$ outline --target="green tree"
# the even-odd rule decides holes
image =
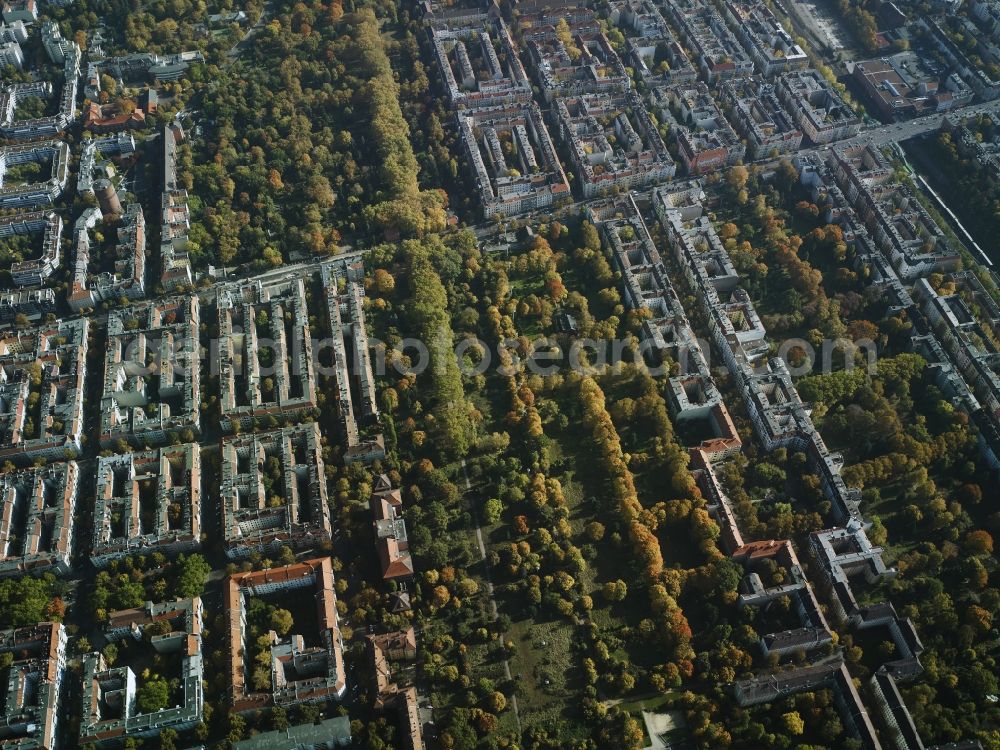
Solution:
[[[271,613],[269,621],[272,629],[282,637],[286,636],[294,626],[294,621],[292,615],[288,610],[281,608],[276,608]]]
[[[203,593],[205,585],[211,572],[211,568],[200,554],[194,554],[181,558],[178,562],[179,570],[175,589],[177,596],[184,598],[199,596]]]
[[[167,707],[169,700],[169,686],[166,680],[159,675],[155,675],[146,680],[138,689],[136,693],[137,705],[142,713],[151,713]]]

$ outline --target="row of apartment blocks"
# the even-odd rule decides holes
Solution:
[[[748,295],[739,286],[739,278],[725,249],[703,209],[699,187],[696,183],[680,187],[660,188],[654,191],[654,206],[675,254],[677,262],[691,287],[698,292],[714,340],[744,397],[750,418],[760,441],[768,451],[783,447],[805,451],[833,505],[834,516],[842,522],[859,516],[857,491],[848,489],[841,478],[842,457],[828,450],[810,418],[810,410],[799,398],[783,360],[769,357],[770,346],[766,339],[766,331]]]
[[[97,496],[88,558],[99,568],[129,555],[159,551],[172,556],[201,547],[201,477],[199,445],[191,443],[132,453],[104,455],[97,459],[96,478]],[[0,476],[0,578],[40,572],[68,573],[78,537],[74,532],[74,514],[80,492],[85,492],[77,463],[73,460],[11,471]]]
[[[362,265],[334,261],[321,268],[330,335],[315,354],[303,280],[243,283],[223,288],[218,295],[219,343],[210,353],[220,370],[221,424],[231,431],[311,413],[317,408],[316,358],[331,365],[347,461],[370,462],[384,457],[384,441],[369,428],[379,421],[376,390],[365,320]],[[113,310],[108,314],[108,343],[105,351],[99,441],[103,448],[156,446],[179,437],[187,441],[200,434],[201,387],[199,366],[201,313],[198,298],[189,295],[168,297]],[[5,363],[0,385],[1,459],[8,457],[30,461],[63,457],[79,453],[87,320],[74,320],[11,333],[0,344],[0,363]],[[129,226],[130,217],[140,222],[141,213],[130,206],[119,229],[119,246],[131,250],[136,266],[142,262],[142,225]],[[51,221],[52,216],[19,218],[21,229],[35,221]],[[28,399],[37,392],[42,411],[28,408]],[[84,216],[100,215],[95,207]]]
[[[235,575],[225,581],[224,606],[228,632],[230,702],[233,709],[240,712],[340,699],[346,694],[346,674],[331,560],[323,557],[280,568]],[[205,669],[202,636],[204,611],[201,600],[197,597],[160,603],[147,602],[139,608],[111,612],[99,627],[107,643],[135,642],[126,653],[127,663],[111,666],[102,652],[87,653],[82,660],[81,720],[76,738],[80,746],[119,747],[123,740],[157,736],[167,729],[184,732],[203,721]],[[55,748],[65,689],[66,631],[60,623],[41,623],[0,633],[0,655],[10,655],[3,720],[18,748]],[[255,645],[247,641],[247,600],[255,596],[298,596],[303,589],[312,591],[317,608],[316,631],[280,637],[272,631],[269,635],[270,687],[250,686],[251,650]],[[387,659],[414,659],[417,650],[413,630],[404,633],[370,637],[369,644],[381,656],[383,687],[377,698],[385,703],[398,701],[409,747],[422,749],[415,691],[388,684]],[[175,660],[180,683],[175,704],[155,711],[143,711],[138,701],[138,665],[145,662],[150,649],[158,660]]]
[[[486,217],[508,216],[549,207],[570,196],[570,188],[538,106],[532,100],[532,88],[511,35],[495,3],[473,11],[436,8],[427,4],[424,15],[445,87],[453,109],[476,191]],[[572,21],[571,39],[559,38],[548,14],[553,3],[546,3],[544,8],[526,9],[514,19],[546,103],[566,96],[579,98],[606,93],[614,103],[601,105],[602,114],[624,115],[617,128],[629,140],[622,146],[611,148],[604,126],[595,122],[563,124],[562,134],[577,153],[576,166],[587,197],[602,190],[643,184],[672,175],[672,162],[652,124],[642,120],[631,99],[623,98],[631,87],[626,69],[589,10],[575,7],[559,8],[559,17]],[[600,154],[583,159],[584,140],[591,135],[603,142]],[[590,132],[574,137],[581,127]],[[576,116],[565,111],[567,120]]]
[[[700,421],[707,425],[710,435],[695,449],[716,460],[731,456],[741,449],[742,443],[709,368],[707,359],[683,309],[665,266],[633,198],[629,196],[596,203],[588,207],[589,218],[600,228],[611,251],[613,265],[622,275],[623,297],[628,307],[633,309],[644,308],[652,313],[651,318],[643,323],[642,334],[645,358],[651,367],[676,366],[677,370],[669,379],[668,395],[672,417],[679,422]]]
[[[916,676],[922,669],[918,657],[923,648],[910,620],[899,616],[889,603],[860,607],[850,585],[850,578],[861,573],[869,583],[896,573],[885,565],[881,549],[872,544],[865,531],[868,524],[860,512],[858,491],[848,488],[839,474],[843,459],[827,450],[780,359],[767,359],[766,333],[747,296],[739,294],[737,277],[724,248],[704,214],[700,185],[692,184],[654,190],[654,206],[689,284],[698,294],[710,321],[713,337],[741,391],[757,437],[767,452],[783,447],[804,451],[821,479],[821,487],[840,526],[811,534],[809,550],[832,602],[838,624],[861,630],[884,628],[887,640],[894,644],[896,658],[882,665],[871,678],[869,693],[878,711],[882,729],[877,729],[842,659],[755,676],[731,686],[739,705],[756,705],[796,692],[831,687],[847,731],[865,747],[880,750],[884,745],[910,750],[923,750],[923,745],[895,682]],[[741,604],[755,607],[776,597],[794,594],[799,626],[760,637],[763,655],[808,652],[831,641],[831,630],[789,541],[744,542],[735,515],[708,457],[701,453],[694,462],[696,478],[721,529],[720,544],[750,571],[741,585]],[[755,559],[772,558],[786,568],[783,585],[766,587],[753,567]],[[893,288],[880,279],[875,280],[879,288]],[[979,747],[975,741],[962,746]]]
[[[403,687],[393,680],[390,668],[390,661],[412,661],[416,656],[416,636],[412,627],[407,630],[366,636],[365,643],[373,678],[372,683],[373,705],[375,709],[381,711],[395,706],[403,732],[401,748],[405,750],[423,750],[424,745],[421,733],[421,723],[416,690],[414,686]]]
[[[362,279],[363,270],[360,264],[347,265],[333,261],[321,266],[321,283],[324,291],[329,331],[329,345],[322,354],[321,361],[333,366],[339,425],[345,448],[345,461],[367,463],[384,457],[384,441],[381,434],[365,437],[362,433],[362,426],[377,424],[379,417],[375,386],[375,377],[372,365],[364,308]],[[342,283],[345,291],[341,292]]]
[[[545,101],[553,105],[553,122],[570,155],[582,195],[587,198],[669,181],[677,170],[655,124],[632,89],[627,71],[590,10],[548,2],[513,14],[515,28]],[[426,18],[453,107],[475,184],[486,216],[507,216],[547,207],[569,194],[569,188],[539,114],[523,87],[514,43],[495,5],[480,13],[429,10]],[[806,134],[815,144],[856,135],[862,124],[839,94],[817,71],[806,69],[807,57],[762,2],[729,2],[724,6],[732,30],[717,10],[700,0],[676,0],[665,7],[695,57],[706,82],[732,81],[730,108],[755,157],[794,152]],[[661,120],[678,120],[675,134],[679,159],[687,173],[695,175],[737,164],[746,157],[746,147],[703,84],[694,84],[695,69],[652,0],[619,0],[611,5],[610,18],[627,32],[626,56],[650,88],[651,103]],[[778,78],[776,85],[746,81],[756,68],[762,76]],[[554,21],[573,16],[569,34],[557,34]],[[471,96],[493,90],[495,97]]]
[[[818,153],[794,157],[793,162],[799,172],[800,183],[808,190],[810,199],[819,209],[825,222],[837,225],[842,231],[844,242],[852,247],[855,255],[855,270],[868,279],[870,284],[886,302],[888,313],[895,314],[915,306],[912,297],[887,255],[883,255],[866,227],[838,185],[829,163]]]
[[[178,182],[177,161],[177,147],[185,136],[179,121],[165,126],[161,135],[163,148],[163,187],[161,195],[161,220],[160,243],[161,269],[160,279],[161,285],[167,292],[190,287],[194,281],[188,249],[188,233],[190,226],[190,216],[187,190]]]
[[[551,24],[525,28],[522,35],[545,101],[554,105],[552,122],[570,156],[583,197],[588,198],[644,187],[672,179],[676,171],[676,166],[642,100],[633,90],[625,65],[611,46],[592,12],[576,9],[584,15],[573,28],[569,41],[556,34]],[[661,46],[676,67],[676,80],[682,80],[685,62],[690,75],[695,75],[683,50],[673,37],[665,21],[651,2],[619,2],[611,8],[612,20],[639,34],[642,41],[628,40],[628,59],[639,67],[651,82],[665,75],[655,72],[655,59]],[[557,18],[566,9],[560,8],[555,11]]]
[[[758,414],[762,404],[746,397],[747,384],[755,377],[752,367],[744,366],[750,358],[761,359],[766,350],[765,332],[747,296],[738,289],[739,276],[703,210],[704,195],[698,182],[690,182],[653,191],[654,207],[688,285],[698,294],[709,318],[713,337],[742,390],[758,437],[768,451],[777,446],[770,430],[779,412],[785,410],[781,400],[767,407],[769,414]],[[779,596],[790,596],[799,623],[785,630],[759,635],[762,656],[778,658],[793,652],[809,652],[832,642],[832,632],[792,546],[788,541],[745,542],[736,522],[736,517],[712,466],[723,457],[692,449],[694,473],[711,512],[721,526],[720,545],[749,571],[741,585],[741,605],[758,607]],[[835,659],[820,667],[808,667],[808,679],[798,672],[769,672],[734,684],[731,688],[738,703],[745,706],[768,702],[789,693],[826,686],[832,689],[846,731],[866,747],[878,747],[877,734],[843,660]],[[785,585],[765,587],[756,568],[763,559],[771,559],[786,569]],[[786,384],[789,396],[794,390],[789,380]]]
[[[223,542],[230,559],[244,559],[255,553],[270,554],[286,544],[296,550],[327,547],[332,535],[320,430],[314,422],[286,428],[223,439],[220,488]],[[200,549],[202,538],[202,486],[200,449],[197,443],[183,443],[159,448],[104,455],[97,459],[95,511],[88,558],[99,569],[130,555],[158,552],[171,556]],[[67,572],[73,547],[73,515],[80,486],[78,466],[72,461],[6,473],[0,479],[0,577],[47,570]],[[408,577],[398,567],[403,564],[412,572],[403,522],[396,515],[400,503],[390,504],[385,511],[389,523],[380,539],[385,540],[386,580]],[[399,495],[380,491],[377,496],[391,500]]]

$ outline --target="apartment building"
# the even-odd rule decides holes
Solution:
[[[449,19],[429,18],[429,34],[451,108],[458,110],[486,106],[506,106],[528,103],[532,99],[531,83],[521,63],[508,28],[498,13],[492,12],[456,22]]]
[[[815,69],[808,68],[779,75],[776,81],[776,88],[779,98],[792,114],[804,134],[815,144],[823,144],[855,136],[860,132],[863,122],[853,111],[838,91]]]
[[[311,333],[303,279],[273,282],[250,281],[220,288],[217,297],[219,329],[218,361],[212,363],[219,373],[222,426],[228,429],[245,428],[264,418],[282,418],[316,408],[317,404]]]
[[[84,384],[86,365],[88,321],[84,319],[59,321],[33,329],[10,330],[0,340],[0,367],[6,375],[0,384],[0,462],[8,460],[20,465],[39,461],[63,460],[76,457],[82,448]]]
[[[147,602],[144,607],[111,612],[104,624],[104,637],[112,643],[130,638],[150,649],[159,657],[179,660],[180,686],[179,701],[176,705],[153,712],[143,713],[135,700],[140,679],[130,665],[109,666],[103,654],[95,652],[83,657],[82,713],[78,740],[81,746],[92,743],[100,747],[117,747],[125,740],[155,737],[165,729],[184,731],[201,722],[204,715],[204,666],[202,646],[203,610],[201,599],[197,597],[162,603]],[[144,639],[147,628],[154,634]]]
[[[41,141],[27,144],[8,146],[0,148],[0,209],[29,207],[53,204],[63,192],[68,184],[70,155],[68,144],[60,141]],[[51,164],[50,176],[46,181],[24,184],[7,184],[5,177],[10,169],[29,162],[44,164]]]
[[[62,217],[54,211],[38,211],[29,213],[15,214],[0,219],[0,239],[21,235],[42,235],[41,252],[37,258],[12,263],[10,269],[11,278],[16,287],[43,285],[61,265],[61,247]]]
[[[0,718],[5,729],[4,744],[19,750],[56,750],[60,725],[64,716],[63,693],[65,676],[67,632],[61,623],[43,622],[0,632],[0,656],[11,661],[5,671],[3,712]]]
[[[456,123],[472,173],[471,177],[486,217],[507,217],[550,206],[561,200],[570,198],[570,188],[537,105],[533,102],[525,106],[488,108],[459,113]]]
[[[576,33],[568,46],[563,40],[537,35],[532,36],[527,42],[527,50],[537,79],[546,102],[552,102],[556,97],[571,96],[593,93],[625,93],[631,86],[629,77],[622,62],[604,34],[599,32],[588,34]]]
[[[698,82],[692,84],[671,86],[663,89],[659,93],[680,125],[674,129],[679,158],[687,175],[696,175],[734,165],[744,159],[746,148],[721,111],[704,83]]]
[[[137,203],[129,203],[121,215],[116,225],[117,241],[111,253],[114,259],[112,269],[95,273],[91,272],[92,255],[102,250],[93,244],[96,237],[94,230],[104,219],[104,214],[98,206],[86,208],[74,225],[74,237],[75,257],[67,297],[68,304],[76,312],[97,307],[101,302],[120,299],[137,300],[146,296],[145,276],[146,254],[146,225],[141,206]]]
[[[346,674],[343,655],[343,642],[339,626],[331,561],[329,557],[309,560],[289,566],[231,576],[225,580],[223,596],[229,643],[230,706],[237,712],[254,711],[271,706],[287,706],[342,698],[346,691]],[[271,679],[269,688],[257,688],[251,682],[246,655],[254,646],[247,642],[247,602],[253,596],[313,594],[317,610],[317,632],[305,634],[294,633],[282,639],[271,630],[269,647]]]
[[[942,346],[980,404],[984,416],[995,426],[1000,426],[1000,309],[973,271],[963,271],[947,277],[944,285],[936,289],[928,278],[920,278],[914,286],[914,297],[926,316]]]
[[[914,24],[917,29],[925,34],[928,41],[962,80],[983,100],[992,100],[1000,95],[1000,80],[992,78],[984,61],[996,64],[1000,59],[1000,48],[981,32],[970,19],[950,18],[946,19],[922,16],[917,18]],[[964,37],[971,41],[971,50],[963,49],[956,44],[945,28],[947,24],[959,24]]]
[[[788,540],[768,540],[748,543],[733,551],[730,559],[743,565],[747,572],[740,585],[739,603],[741,607],[766,607],[775,600],[787,598],[791,603],[790,618],[796,624],[785,629],[760,635],[759,646],[764,657],[776,656],[781,657],[791,653],[808,652],[833,643],[832,632],[813,590],[804,573],[792,543]],[[781,583],[769,585],[764,583],[761,574],[769,570],[761,566],[762,560],[772,563],[771,570],[781,570]]]
[[[724,0],[723,11],[730,27],[749,54],[758,73],[766,77],[806,67],[809,62],[807,54],[777,19],[769,7],[761,0]]]
[[[749,154],[753,159],[757,159],[795,153],[800,148],[803,135],[792,116],[781,103],[773,84],[756,77],[728,81],[721,87],[721,101],[728,117],[734,128],[746,141]]]
[[[41,27],[41,37],[42,45],[50,61],[55,64],[64,64],[68,55],[73,54],[73,43],[63,37],[58,24],[52,20],[46,20]]]
[[[655,3],[650,0],[618,0],[611,4],[610,20],[619,27],[626,38],[626,50],[623,61],[631,67],[638,77],[650,85],[665,85],[695,81],[698,73]]]
[[[69,571],[73,540],[73,519],[78,491],[79,469],[74,460],[43,467],[35,467],[0,475],[0,496],[2,503],[0,510],[0,577],[21,575],[27,573],[36,574],[48,571],[63,574]]]
[[[639,96],[633,92],[622,97],[608,94],[589,94],[555,100],[555,108],[560,136],[568,148],[584,197],[589,198],[602,194],[639,188],[671,179],[675,172],[675,164]]]
[[[37,0],[9,0],[3,4],[2,11],[3,20],[5,24],[21,23],[30,24],[37,20],[38,16],[38,5]]]
[[[161,199],[161,223],[160,242],[161,268],[160,282],[164,289],[170,291],[191,286],[194,279],[189,255],[187,251],[190,222],[187,190],[180,186],[177,170],[177,147],[184,137],[183,128],[176,122],[164,127],[161,135],[164,149],[163,159],[164,181]]]
[[[951,248],[943,231],[919,201],[912,187],[898,180],[891,165],[876,147],[869,146],[831,148],[827,160],[834,177],[844,195],[871,234],[876,245],[892,264],[903,280],[910,281],[930,273],[956,270],[960,263],[960,256],[957,250]]]
[[[13,68],[19,71],[23,69],[24,63],[24,58],[23,51],[20,45],[17,41],[5,41],[0,43],[0,65]]]
[[[107,344],[104,360],[104,382],[101,403],[100,444],[106,448],[117,448],[123,443],[137,447],[162,444],[177,436],[189,441],[200,432],[201,387],[199,369],[199,337],[200,315],[199,302],[197,296],[179,296],[114,310],[109,313]]]
[[[202,529],[200,447],[193,442],[169,447],[103,456],[97,459],[96,497],[93,521],[91,560],[98,569],[129,555],[159,552],[169,555],[200,549]]]
[[[0,292],[0,322],[5,323],[15,322],[20,314],[32,321],[36,321],[56,310],[55,290],[42,288],[22,289]]]
[[[75,118],[75,107],[80,71],[81,52],[79,46],[74,42],[67,44],[60,61],[63,66],[63,79],[56,113],[45,117],[20,120],[15,120],[19,98],[30,97],[38,97],[46,100],[53,98],[55,92],[52,84],[47,81],[39,81],[12,84],[5,87],[0,95],[0,135],[10,140],[20,140],[40,138],[50,138],[64,131]]]
[[[749,76],[753,73],[754,63],[726,25],[723,19],[713,7],[703,0],[666,0],[666,10],[696,60],[704,80],[710,84],[717,81]]]
[[[233,559],[243,559],[255,552],[269,553],[284,545],[297,549],[321,547],[330,541],[332,531],[320,432],[317,423],[305,423],[292,427],[225,438],[222,443],[221,482],[222,527],[227,556]]]

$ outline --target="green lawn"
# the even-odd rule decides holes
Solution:
[[[579,722],[575,713],[582,685],[577,665],[578,659],[573,653],[574,627],[568,620],[549,620],[541,622],[528,619],[514,623],[507,636],[515,645],[515,655],[510,661],[512,675],[520,684],[519,710],[523,726],[561,727],[560,736],[567,740],[586,736],[586,730]]]

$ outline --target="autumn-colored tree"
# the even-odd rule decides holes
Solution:
[[[981,556],[992,554],[994,549],[992,536],[986,530],[976,530],[968,533],[965,538],[965,548],[971,554]]]

